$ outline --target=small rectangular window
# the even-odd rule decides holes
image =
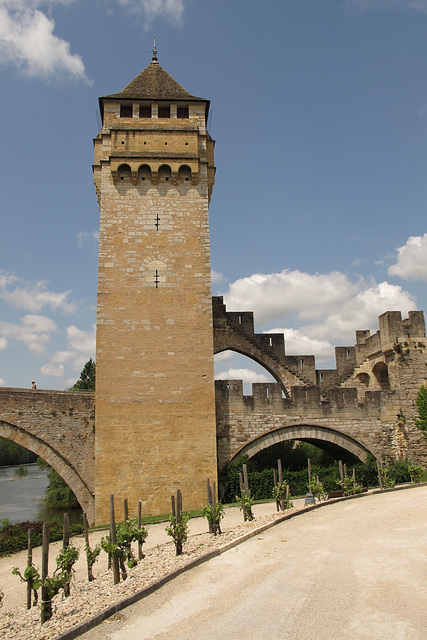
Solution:
[[[132,118],[133,113],[132,112],[132,105],[120,105],[120,117],[128,118]]]
[[[166,105],[168,106],[159,106],[158,109],[158,117],[161,118],[170,118],[170,105]]]
[[[142,118],[151,118],[151,105],[145,106],[147,105],[140,105],[139,110],[139,117]]]
[[[177,109],[177,118],[189,118],[189,111],[188,106],[178,106]]]

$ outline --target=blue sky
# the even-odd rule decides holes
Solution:
[[[160,63],[188,92],[211,100],[210,132],[216,141],[216,182],[211,203],[211,250],[214,294],[223,294],[229,310],[254,310],[257,331],[284,331],[287,354],[315,354],[318,367],[333,366],[333,345],[354,345],[355,329],[377,330],[377,316],[386,310],[427,309],[427,0],[265,0],[83,0],[0,0],[0,141],[1,226],[0,243],[0,386],[29,387],[33,377],[40,388],[64,389],[76,380],[85,361],[95,354],[98,208],[92,180],[93,140],[98,131],[98,96],[118,92],[148,64],[155,34]],[[262,380],[265,373],[244,358],[222,354],[216,361],[218,377],[241,377],[246,381]]]

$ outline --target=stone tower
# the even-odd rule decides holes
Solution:
[[[129,499],[130,514],[135,513],[138,499],[142,500],[144,514],[170,513],[170,495],[181,488],[184,509],[198,509],[205,501],[206,478],[215,480],[217,472],[213,355],[213,343],[208,206],[214,180],[213,142],[206,130],[209,101],[188,94],[159,64],[155,52],[152,63],[120,92],[99,99],[103,126],[95,141],[94,179],[100,208],[100,235],[98,281],[96,411],[95,417],[96,523],[108,522],[109,515],[109,495],[115,494],[117,516],[122,517],[123,498]]]

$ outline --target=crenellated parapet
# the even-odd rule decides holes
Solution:
[[[330,396],[334,388],[353,386],[359,390],[359,401],[363,401],[366,390],[381,390],[390,389],[389,368],[397,358],[405,358],[409,352],[415,352],[424,362],[427,351],[426,346],[424,313],[420,311],[411,311],[408,318],[402,320],[401,312],[395,311],[386,312],[379,317],[379,330],[371,336],[369,330],[356,331],[356,344],[352,346],[343,346],[335,347],[336,369],[316,369],[315,357],[311,355],[286,355],[284,334],[270,333],[256,334],[254,328],[254,316],[252,312],[228,312],[221,297],[213,297],[214,338],[215,353],[230,349],[248,356],[264,366],[281,385],[288,397],[293,386],[318,386],[323,396]]]
[[[252,312],[227,312],[222,297],[213,297],[214,352],[219,353],[226,350],[232,350],[252,358],[267,369],[280,384],[287,393],[292,385],[308,385],[316,383],[315,356],[286,356],[284,335],[280,333],[257,334],[254,330],[254,317]]]
[[[354,417],[361,417],[371,415],[378,417],[378,409],[393,406],[396,392],[370,391],[366,393],[363,402],[359,402],[357,388],[343,387],[332,389],[326,400],[319,386],[295,386],[291,388],[290,396],[286,398],[280,383],[252,383],[252,395],[243,395],[243,382],[239,380],[216,380],[215,385],[217,408],[217,414],[220,409],[228,406],[227,410],[248,413],[272,413],[293,416],[328,417],[326,416],[350,413]]]

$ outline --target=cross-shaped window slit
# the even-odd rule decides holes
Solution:
[[[158,213],[156,214],[155,225],[158,231],[159,228],[159,224],[160,220]]]
[[[156,268],[154,280],[155,284],[155,287],[158,288],[159,286],[160,279],[159,274],[157,269]]]

